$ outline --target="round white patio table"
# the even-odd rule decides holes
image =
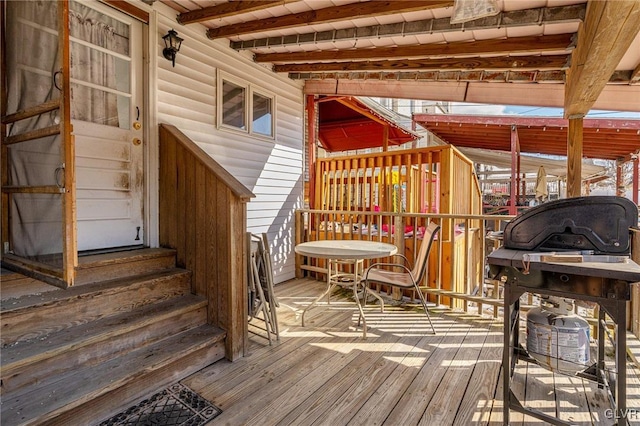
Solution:
[[[307,307],[302,312],[302,326],[304,326],[304,314],[326,295],[330,296],[332,289],[339,284],[352,283],[356,303],[363,322],[363,337],[366,337],[366,320],[362,306],[359,301],[358,292],[362,274],[361,267],[365,259],[375,259],[395,255],[398,250],[395,245],[376,241],[354,240],[319,240],[299,244],[294,248],[297,254],[311,257],[327,259],[327,289]],[[338,270],[338,264],[353,264],[353,273],[347,274]],[[372,294],[377,298],[381,297],[369,289],[364,289]],[[337,266],[335,272],[331,269],[333,265]]]

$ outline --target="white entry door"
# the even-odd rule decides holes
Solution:
[[[144,243],[144,207],[143,198],[145,186],[143,165],[142,64],[142,23],[96,1],[71,2],[70,32],[71,36],[71,101],[73,132],[75,136],[76,164],[77,235],[79,251],[139,245]]]

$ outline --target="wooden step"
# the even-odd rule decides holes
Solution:
[[[44,292],[60,290],[59,288],[25,275],[2,268],[2,272],[0,278],[0,298],[3,300],[25,296],[31,294],[39,294]]]
[[[160,248],[149,248],[145,249],[140,249],[92,255],[79,257],[79,263],[77,268],[75,285],[79,285],[154,272],[175,267],[175,250]]]
[[[63,380],[41,386],[35,385],[32,390],[16,397],[3,398],[0,415],[4,425],[33,425],[37,424],[76,425],[96,424],[126,408],[139,399],[150,395],[168,385],[174,383],[216,361],[224,357],[224,332],[212,326],[206,325],[173,336],[140,349],[115,358],[96,366],[88,366],[77,369]]]
[[[0,301],[1,323],[2,336],[0,340],[3,346],[14,344],[20,341],[40,338],[49,334],[111,315],[131,310],[138,307],[191,293],[190,272],[180,269],[170,269],[134,277],[129,277],[69,288],[70,289]]]
[[[204,298],[190,294],[177,298],[173,298],[163,302],[144,306],[133,311],[123,313],[55,332],[41,338],[31,339],[3,349],[0,361],[2,380],[2,392],[3,398],[10,394],[14,396],[27,389],[29,385],[43,386],[51,382],[64,379],[64,375],[83,365],[97,365],[119,355],[159,340],[205,324],[207,319],[206,302]]]

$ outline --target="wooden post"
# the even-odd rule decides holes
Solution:
[[[578,118],[573,118],[569,119],[567,149],[567,198],[576,197],[581,196],[581,174],[583,143],[583,117]]]
[[[518,165],[519,147],[517,129],[516,125],[512,125],[510,134],[511,138],[511,171],[509,207],[509,214],[513,215],[517,214],[517,206],[516,208],[517,201],[516,194],[518,186],[517,181],[518,171],[517,173]]]
[[[624,196],[623,172],[623,166],[624,162],[622,160],[618,160],[616,163],[616,195],[619,196]]]
[[[0,4],[0,74],[3,78],[0,78],[0,117],[4,118],[7,114],[7,97],[6,72],[7,68],[6,63],[6,41],[5,6],[4,2]],[[5,245],[7,245],[6,249],[10,249],[11,245],[9,230],[10,194],[3,191],[1,195],[1,203],[2,207],[1,216],[1,234],[0,259],[5,251]],[[6,126],[2,120],[0,120],[1,144],[0,142],[1,150],[0,156],[1,164],[1,184],[2,188],[6,187],[9,183],[8,164],[8,148],[4,143],[6,135]]]
[[[307,117],[307,137],[308,141],[307,146],[307,165],[309,176],[309,186],[308,184],[309,192],[309,208],[314,209],[316,204],[315,201],[316,184],[315,179],[316,157],[316,134],[317,130],[316,126],[317,116],[316,104],[314,95],[307,95],[306,99]]]
[[[382,143],[383,151],[383,152],[387,152],[388,151],[389,131],[389,126],[390,125],[387,124],[383,125]]]
[[[227,234],[228,239],[221,248],[228,251],[229,257],[225,270],[220,271],[225,275],[220,278],[225,287],[220,298],[225,304],[224,308],[227,312],[226,323],[221,326],[228,331],[225,343],[226,358],[232,361],[246,354],[246,345],[248,341],[248,324],[247,320],[248,310],[247,302],[248,298],[247,267],[248,246],[246,237],[247,223],[247,213],[246,202],[234,198],[229,190],[225,190],[227,199],[231,202],[227,205],[228,215],[225,219],[228,230]]]
[[[637,156],[633,160],[633,165],[632,178],[633,180],[632,185],[633,191],[632,198],[633,202],[637,205],[639,200],[639,193],[640,187],[639,189],[640,184],[639,177],[639,167],[640,161]]]
[[[64,165],[64,192],[62,201],[63,215],[62,221],[63,251],[63,279],[68,286],[73,286],[75,278],[75,268],[77,264],[76,211],[75,174],[75,153],[74,138],[71,134],[72,130],[70,111],[70,68],[69,13],[69,0],[63,0],[58,3],[59,37],[59,54],[61,61],[60,68],[61,76],[60,131],[62,142],[61,160]]]
[[[392,235],[392,242],[398,249],[398,253],[405,254],[404,237],[404,226],[403,219],[401,215],[396,214],[391,216],[392,223],[389,224],[390,233],[395,227],[395,231]],[[403,293],[402,289],[393,286],[392,291],[392,298],[395,300],[402,300]],[[414,253],[417,253],[418,251],[417,245],[414,245]]]

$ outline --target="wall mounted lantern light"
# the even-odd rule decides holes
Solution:
[[[172,64],[175,68],[175,59],[176,55],[180,49],[183,39],[179,37],[177,32],[171,28],[166,35],[162,37],[166,46],[163,50],[163,56],[168,60],[172,61]]]

